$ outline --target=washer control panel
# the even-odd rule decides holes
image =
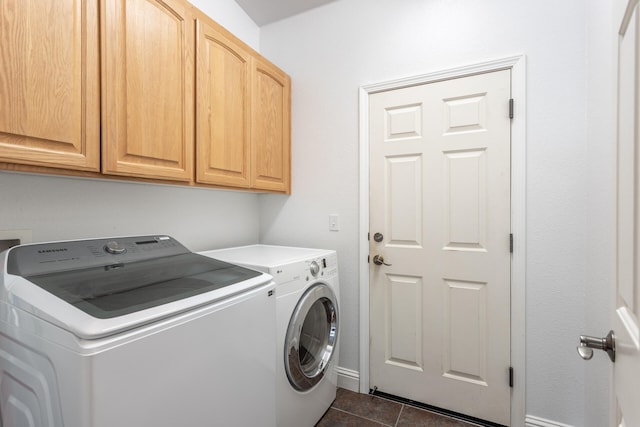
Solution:
[[[126,248],[117,241],[110,241],[105,245],[104,250],[107,252],[111,254],[122,254],[126,252]]]
[[[101,266],[107,266],[182,254],[191,252],[170,236],[141,236],[54,242],[16,246],[8,250],[7,273],[25,276]]]

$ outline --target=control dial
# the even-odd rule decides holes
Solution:
[[[118,254],[122,254],[126,252],[126,248],[118,243],[117,241],[110,241],[105,245],[104,250],[107,252],[111,254],[117,255]]]
[[[312,261],[310,265],[310,271],[312,275],[312,276],[316,277],[319,272],[320,268],[319,264],[315,261]]]

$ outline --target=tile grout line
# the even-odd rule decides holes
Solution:
[[[341,413],[345,414],[360,420],[372,422],[379,426],[392,427],[398,427],[402,424],[400,422],[407,409],[414,409],[420,412],[424,412],[436,417],[460,423],[467,427],[481,427],[484,425],[465,419],[456,417],[449,414],[431,410],[417,405],[413,405],[401,402],[381,396],[371,395],[368,396],[373,401],[368,403],[368,405],[372,403],[378,405],[374,401],[386,402],[401,407],[395,421],[388,424],[384,421],[366,416],[360,415],[349,410],[339,408],[334,405],[334,401],[330,407],[330,409],[335,409]],[[361,401],[357,404],[360,405]]]
[[[401,417],[404,410],[405,406],[404,404],[401,404],[401,407],[397,418],[395,423],[394,427],[397,427]]]
[[[399,402],[398,401],[381,396],[374,396],[375,398],[383,400],[401,405],[401,413],[405,407],[409,407],[426,412],[451,420],[465,423],[470,427],[483,427],[482,425],[477,423],[460,418],[447,414],[438,412],[425,408],[421,407],[417,405],[413,405]],[[399,416],[397,421],[399,423]],[[398,426],[396,422],[396,427]]]
[[[349,411],[334,407],[330,407],[336,410],[364,420],[370,421],[385,427],[395,427],[395,425],[393,426],[389,425],[382,422],[381,421],[366,417],[350,412]],[[397,425],[397,420],[396,423]]]

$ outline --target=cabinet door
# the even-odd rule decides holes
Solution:
[[[99,171],[100,122],[99,115],[99,58],[97,0],[1,0],[0,5],[0,162],[5,162],[93,171]]]
[[[291,85],[290,78],[283,72],[271,64],[257,57],[253,59],[255,64],[253,77],[252,112],[252,188],[290,193],[290,91]]]
[[[197,73],[196,82],[197,103],[196,112],[196,182],[241,187],[250,187],[250,157],[249,152],[250,118],[250,86],[251,54],[224,34],[202,20],[198,20],[196,58]]]
[[[103,173],[185,181],[193,180],[193,76],[193,22],[188,4],[179,0],[103,0],[102,20],[103,74],[102,79],[103,113]]]

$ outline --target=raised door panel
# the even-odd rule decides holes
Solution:
[[[104,0],[102,45],[104,54],[102,90],[103,98],[103,173],[186,181],[193,180],[193,82],[194,78],[193,63],[193,23],[187,3],[177,0]]]
[[[97,1],[65,0],[3,0],[0,4],[0,161],[4,162],[93,171],[99,170],[100,141],[99,88],[98,6]]]
[[[196,118],[196,182],[203,183],[240,187],[250,187],[250,125],[251,59],[250,53],[233,40],[200,19],[197,23],[197,47],[196,56],[197,70],[196,81],[197,95]]]
[[[252,129],[251,133],[252,163],[252,188],[290,193],[290,91],[291,85],[290,78],[283,72],[271,64],[259,58],[255,58],[253,95],[252,104]]]

